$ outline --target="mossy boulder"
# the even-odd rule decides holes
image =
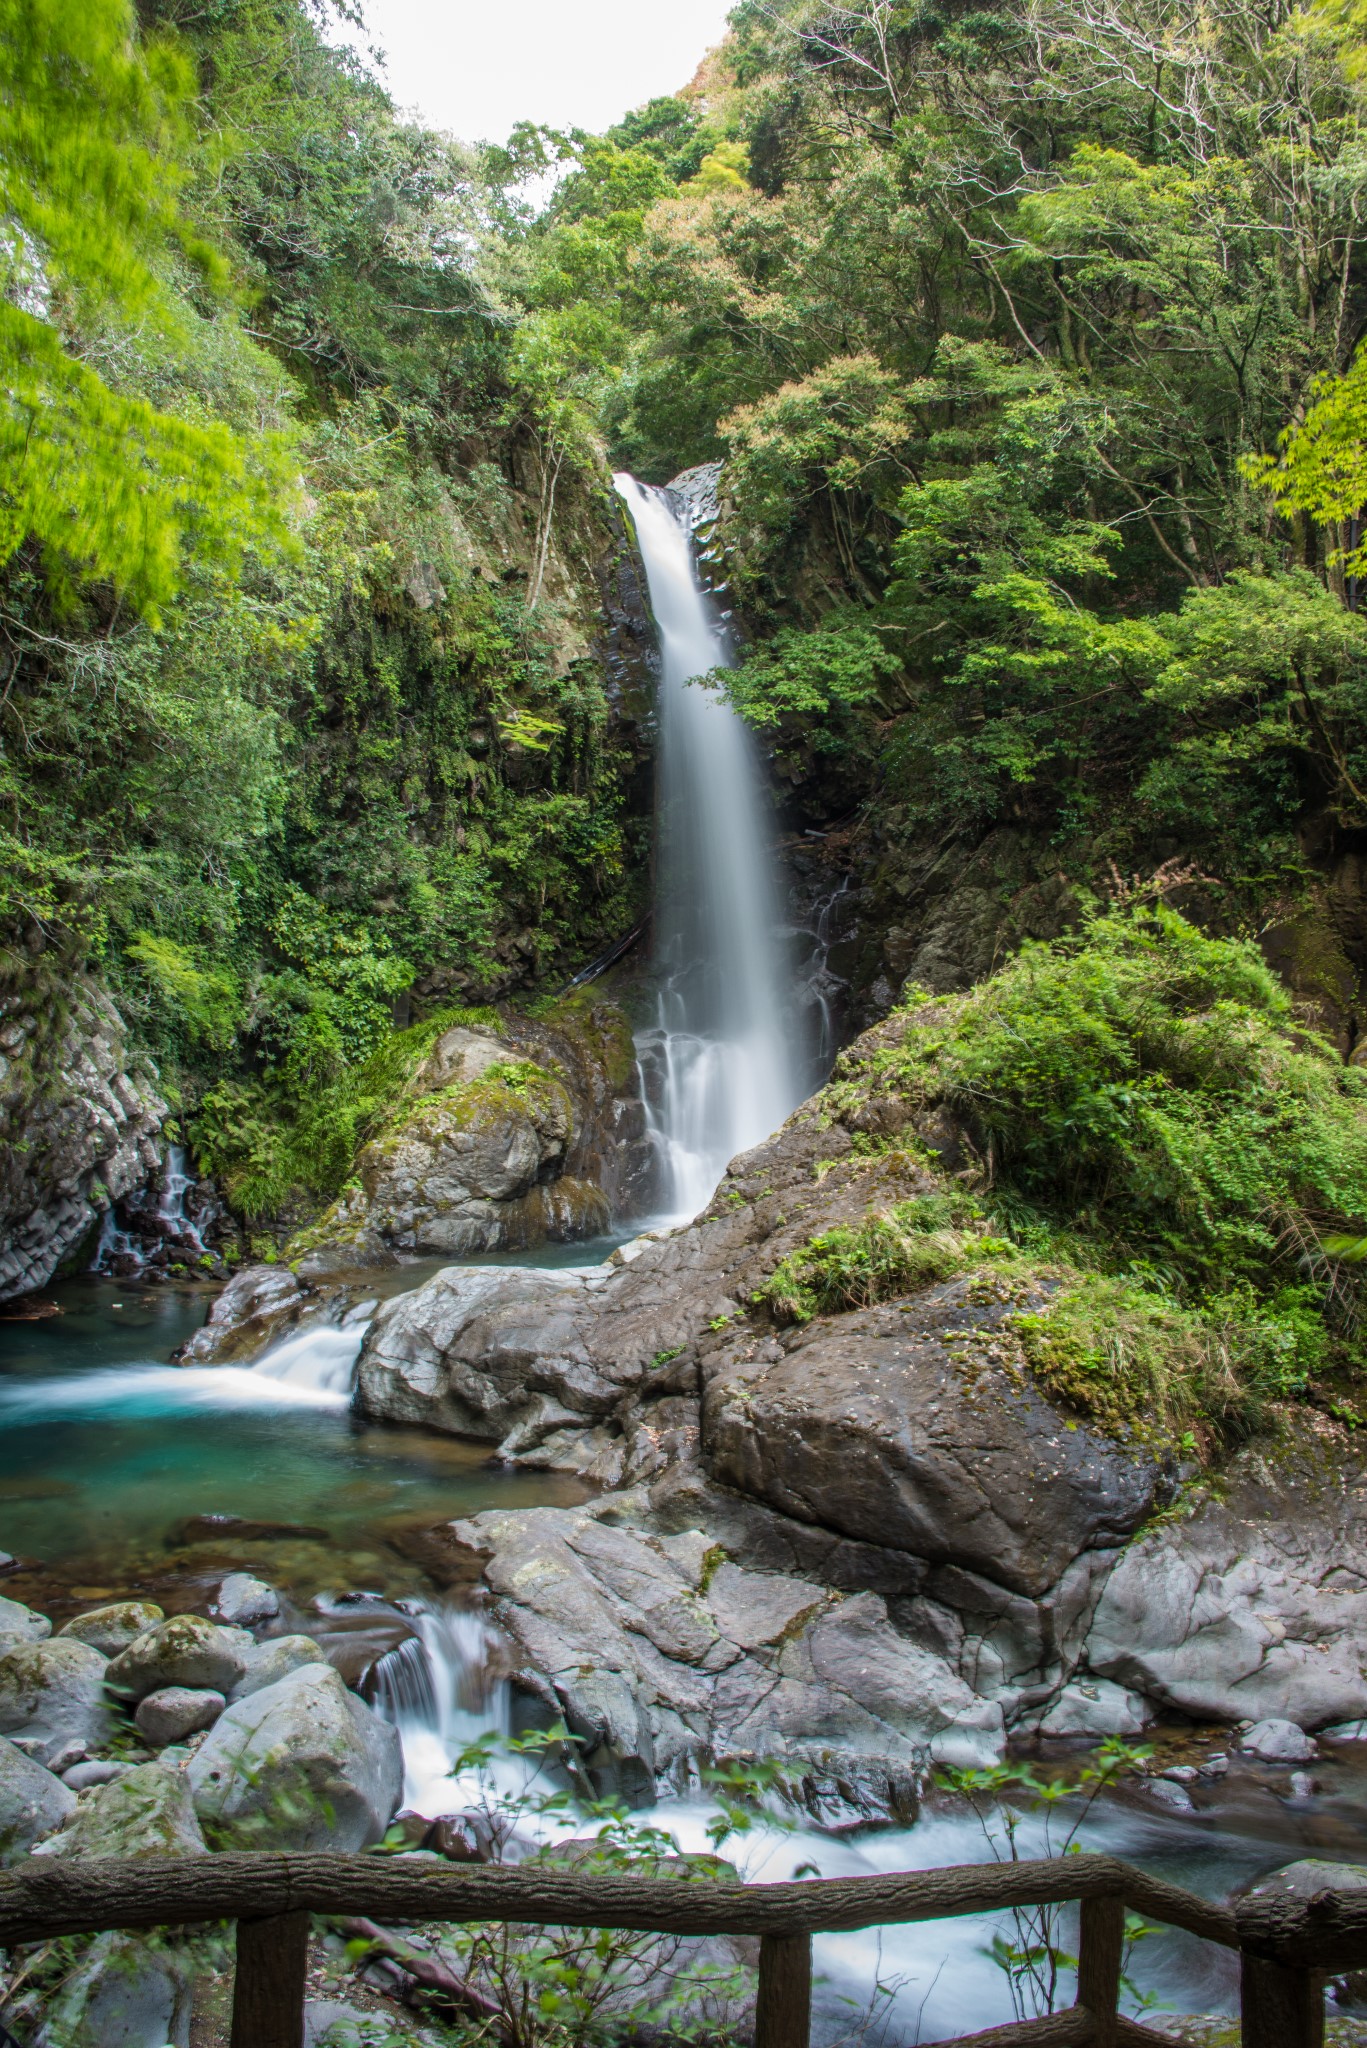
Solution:
[[[648,1197],[649,1157],[630,1026],[619,1006],[584,989],[544,1006],[536,1016],[456,1017],[430,1041],[357,1156],[347,1186],[321,1217],[293,1239],[286,1254],[293,1271],[308,1278],[425,1255],[461,1256],[592,1236],[606,1230],[614,1214],[641,1206]]]

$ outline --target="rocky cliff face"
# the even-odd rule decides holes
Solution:
[[[591,1272],[447,1272],[380,1308],[365,1339],[356,1398],[362,1413],[485,1438],[508,1460],[572,1469],[605,1489],[587,1507],[485,1514],[412,1539],[434,1576],[486,1585],[527,1687],[568,1718],[605,1783],[686,1785],[702,1760],[741,1751],[787,1758],[819,1818],[905,1812],[929,1766],[998,1756],[1011,1733],[1130,1735],[1163,1710],[1232,1720],[1282,1716],[1313,1728],[1363,1715],[1361,1580],[1367,1573],[1367,1475],[1338,1426],[1296,1410],[1214,1479],[1180,1495],[1176,1456],[1154,1441],[1118,1440],[1048,1399],[1029,1371],[1014,1319],[1049,1306],[1048,1271],[1011,1275],[969,1244],[955,1272],[878,1305],[785,1325],[762,1306],[767,1282],[794,1248],[937,1188],[963,1159],[958,1133],[933,1110],[914,1123],[874,1084],[827,1091],[731,1169],[708,1212],[691,1227],[634,1243]],[[853,1048],[868,1078],[902,1026],[894,1018]]]
[[[69,986],[61,1015],[53,1015],[51,995],[40,1001],[15,994],[0,999],[0,1301],[44,1285],[114,1201],[139,1183],[159,1161],[158,1137],[168,1109],[156,1091],[155,1070],[129,1048],[124,1024],[106,995],[87,981]]]

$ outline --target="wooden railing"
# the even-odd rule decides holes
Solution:
[[[36,1859],[0,1877],[0,1949],[69,1935],[232,1920],[238,1923],[231,2048],[302,2048],[309,1916],[366,1917],[399,1926],[438,1922],[561,1925],[704,1936],[761,1937],[755,2048],[808,2048],[812,1934],[1078,1901],[1081,1915],[1077,2000],[1072,2007],[1045,2017],[955,2038],[955,2048],[1141,2048],[1161,2037],[1118,2013],[1126,1909],[1240,1952],[1242,2048],[1322,2048],[1324,1976],[1367,1966],[1367,1891],[1215,1906],[1112,1857],[1098,1855],[856,1878],[745,1885],[524,1868],[433,1867],[425,1861],[336,1854],[223,1853],[206,1857],[91,1860],[81,1864]]]

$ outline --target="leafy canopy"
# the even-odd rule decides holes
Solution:
[[[0,487],[0,562],[32,535],[42,545],[52,577],[111,581],[139,610],[155,614],[177,588],[188,537],[225,563],[280,526],[271,501],[281,479],[219,421],[179,417],[113,385],[73,349],[72,322],[100,317],[149,322],[172,334],[191,318],[163,281],[176,257],[196,266],[206,286],[223,289],[225,263],[192,229],[176,205],[187,138],[183,108],[192,77],[184,56],[165,37],[139,40],[130,0],[0,0]]]

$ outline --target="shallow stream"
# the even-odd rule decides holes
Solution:
[[[60,1620],[78,1607],[136,1592],[174,1608],[203,1607],[228,1568],[254,1569],[286,1596],[288,1624],[314,1629],[336,1655],[346,1628],[357,1628],[357,1656],[383,1654],[387,1621],[406,1615],[415,1633],[399,1658],[390,1657],[376,1694],[404,1733],[409,1801],[430,1814],[464,1807],[473,1788],[446,1775],[451,1757],[480,1730],[507,1722],[507,1694],[481,1680],[481,1624],[448,1605],[405,1539],[410,1531],[489,1507],[574,1503],[583,1489],[558,1475],[499,1469],[484,1446],[358,1422],[347,1395],[358,1333],[288,1340],[257,1368],[177,1369],[169,1355],[204,1318],[207,1295],[85,1279],[53,1291],[62,1313],[45,1321],[0,1321],[0,1545],[20,1561],[0,1587]],[[1082,1837],[1212,1897],[1304,1854],[1367,1862],[1367,1759],[1346,1747],[1314,1767],[1315,1792],[1295,1798],[1286,1773],[1241,1768],[1195,1787],[1196,1814],[1169,1816],[1141,1795],[1099,1803]],[[966,1920],[818,1942],[822,2039],[853,2038],[875,1981],[888,1986],[886,2040],[907,2043],[1011,2018],[1009,1985],[986,1950],[998,1926]],[[811,1864],[831,1875],[985,1860],[994,1853],[979,1823],[962,1805],[935,1794],[917,1824],[834,1837],[808,1828],[746,1836],[737,1856],[749,1877],[778,1878]],[[1231,1958],[1182,1936],[1141,1941],[1131,1961],[1134,1983],[1170,2011],[1232,2011],[1238,1997]],[[657,1809],[684,1849],[705,1849],[711,1809],[700,1799]],[[1173,1728],[1158,1735],[1165,1762],[1186,1763],[1216,1747],[1215,1732]],[[1017,1842],[1022,1854],[1040,1853],[1039,1821],[1027,1816]],[[556,1263],[586,1263],[584,1246],[548,1255]],[[1064,1770],[1078,1755],[1056,1746],[1052,1761]],[[413,1285],[423,1273],[409,1268],[393,1284]],[[203,1519],[236,1517],[255,1531]]]

